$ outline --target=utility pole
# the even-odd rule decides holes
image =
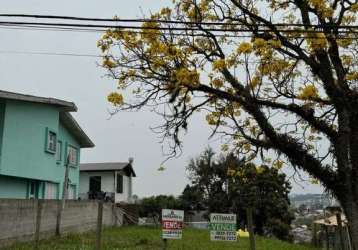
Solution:
[[[68,154],[66,159],[65,168],[65,173],[63,187],[62,198],[59,204],[58,209],[57,217],[56,230],[56,236],[60,236],[61,232],[60,233],[61,227],[61,223],[62,213],[65,208],[65,202],[67,197],[68,189],[68,184],[69,166],[69,154]]]

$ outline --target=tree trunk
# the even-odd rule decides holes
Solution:
[[[352,243],[354,250],[358,250],[358,197],[354,197],[356,198],[352,201],[345,204],[344,208],[348,221],[349,225],[349,229],[352,241]]]

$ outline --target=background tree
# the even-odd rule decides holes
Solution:
[[[203,195],[201,191],[198,187],[194,186],[186,185],[179,199],[182,205],[183,210],[187,213],[186,214],[191,212],[198,211],[205,209]]]
[[[137,109],[147,105],[163,115],[165,122],[161,128],[164,136],[174,139],[175,145],[172,149],[174,155],[180,143],[180,131],[188,128],[188,119],[199,111],[205,112],[207,121],[213,127],[214,133],[221,133],[227,141],[228,148],[249,154],[248,161],[257,157],[268,164],[281,164],[285,161],[291,166],[305,171],[318,180],[337,197],[343,207],[348,219],[354,245],[358,249],[358,87],[358,72],[356,28],[349,26],[356,24],[358,1],[342,0],[184,0],[175,2],[175,7],[164,8],[142,24],[140,33],[137,29],[113,29],[106,32],[98,43],[104,55],[103,65],[108,71],[109,75],[118,81],[119,91],[109,94],[108,99],[118,109]],[[133,97],[123,98],[123,93],[133,93]],[[269,159],[268,155],[275,155],[275,160]]]
[[[169,195],[170,196],[164,195],[160,195],[156,196],[153,196],[144,198],[140,200],[139,205],[139,216],[142,217],[147,217],[152,218],[153,222],[157,225],[160,222],[161,218],[162,209],[182,209],[182,205],[179,199],[178,199],[173,196]]]
[[[212,150],[209,148],[199,157],[191,160],[187,168],[192,185],[192,189],[196,189],[202,194],[203,198],[202,202],[208,210],[208,214],[212,212],[220,212],[225,213],[232,212],[237,214],[239,223],[243,228],[246,224],[246,208],[253,208],[254,213],[255,231],[261,235],[273,235],[280,239],[287,240],[291,239],[289,234],[291,221],[293,220],[293,215],[289,212],[290,202],[288,196],[291,187],[284,174],[278,172],[277,168],[270,168],[264,165],[256,167],[253,163],[244,164],[244,161],[231,154],[217,158]]]

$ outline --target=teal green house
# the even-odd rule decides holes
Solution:
[[[52,98],[48,98],[26,95],[4,91],[0,91],[0,198],[6,198],[27,199],[31,198],[48,199],[58,199],[62,197],[63,184],[64,180],[66,159],[69,159],[69,174],[68,199],[74,199],[78,198],[79,182],[79,168],[81,148],[92,148],[94,144],[81,128],[70,113],[78,110],[74,103]]]

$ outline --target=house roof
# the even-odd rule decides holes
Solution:
[[[337,217],[335,215],[327,218],[326,218],[314,221],[315,224],[319,224],[327,226],[336,226],[338,225],[337,221]],[[345,216],[346,215],[341,215],[342,224],[345,225],[347,224],[347,220]]]
[[[23,101],[47,104],[57,106],[63,111],[67,111],[69,112],[73,111],[77,111],[77,107],[76,106],[73,102],[70,102],[54,98],[44,97],[40,97],[36,96],[17,93],[0,90],[0,98],[5,99]]]
[[[5,91],[0,90],[0,99],[14,100],[19,101],[38,103],[56,106],[60,109],[60,113],[59,117],[60,121],[78,141],[81,147],[81,148],[85,148],[94,147],[94,144],[82,129],[76,121],[69,112],[73,112],[77,111],[77,107],[74,103],[54,98],[42,97],[11,92]]]
[[[90,148],[95,146],[94,144],[84,131],[82,129],[77,122],[69,112],[60,112],[60,121],[68,130],[77,140],[81,147],[82,148]]]
[[[136,177],[136,175],[133,168],[131,163],[129,162],[109,162],[107,163],[84,163],[80,164],[80,171],[83,172],[105,171],[119,171],[121,170],[128,171],[128,174],[133,175],[131,176]]]

